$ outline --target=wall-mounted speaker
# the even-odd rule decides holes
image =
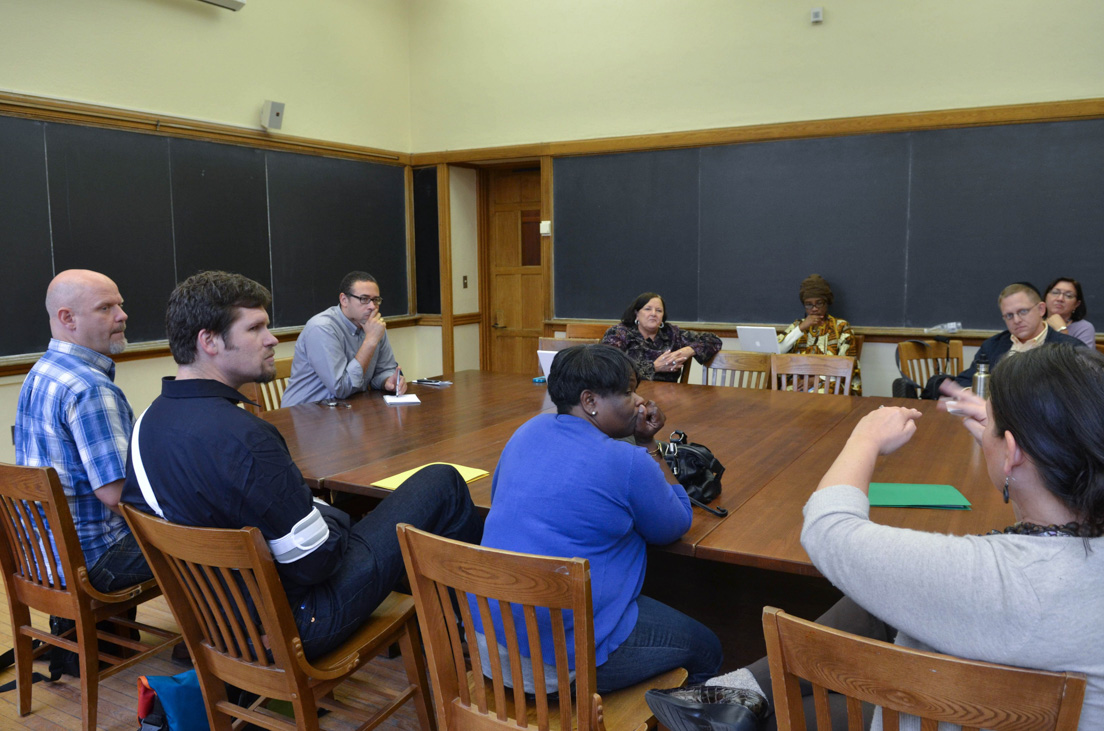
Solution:
[[[266,100],[263,105],[261,115],[261,124],[265,129],[274,130],[281,129],[285,106],[284,103]]]

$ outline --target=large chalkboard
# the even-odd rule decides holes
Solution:
[[[788,322],[802,315],[796,290],[806,274],[820,273],[832,284],[836,299],[831,312],[857,325],[923,327],[958,319],[966,328],[1000,329],[996,295],[1008,283],[1027,279],[1041,288],[1058,275],[1081,279],[1091,317],[1104,300],[1104,119],[740,144],[673,151],[628,153],[557,159],[554,164],[555,226],[555,314],[567,318],[616,318],[639,291],[662,292],[674,320],[710,322]]]
[[[245,274],[273,290],[273,327],[297,326],[337,301],[339,281],[349,269],[366,269],[378,278],[384,298],[383,315],[408,313],[404,172],[402,167],[64,124],[0,117],[0,246],[6,265],[0,274],[0,301],[12,316],[0,336],[0,357],[43,351],[50,340],[44,304],[46,286],[55,273],[70,268],[90,268],[107,274],[118,283],[129,316],[127,337],[132,343],[164,339],[164,308],[174,284],[203,269],[222,269]]]

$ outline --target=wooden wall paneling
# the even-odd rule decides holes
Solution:
[[[554,317],[554,266],[553,257],[555,232],[554,228],[551,235],[541,237],[542,261],[544,268],[544,289],[545,295],[544,316],[546,320]],[[549,156],[541,156],[541,189],[540,193],[542,221],[553,221],[553,158]],[[545,335],[551,334],[552,330],[546,329]]]
[[[455,363],[454,350],[453,315],[452,263],[451,240],[451,207],[448,164],[438,164],[438,217],[440,248],[442,366],[444,373],[452,373]]]

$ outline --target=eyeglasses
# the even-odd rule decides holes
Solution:
[[[374,303],[378,308],[382,303],[383,299],[381,296],[359,295],[355,295],[350,293],[346,293],[347,297],[358,300],[363,305],[367,305],[370,303]]]
[[[820,299],[813,301],[807,301],[803,303],[804,309],[809,310],[823,308],[827,306],[827,301]]]
[[[1048,294],[1068,300],[1073,300],[1077,299],[1076,291],[1064,291],[1056,288],[1051,290]]]
[[[1023,319],[1036,308],[1034,306],[1030,308],[1025,308],[1014,312],[1002,314],[1003,319],[1008,322],[1011,322],[1015,318]]]

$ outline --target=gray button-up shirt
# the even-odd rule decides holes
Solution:
[[[355,357],[365,337],[363,330],[345,316],[339,306],[335,305],[310,319],[297,339],[289,383],[282,400],[283,407],[316,401],[327,398],[345,398],[355,393],[372,389],[381,389],[384,383],[398,367],[386,333],[377,346],[367,369],[363,369]]]

